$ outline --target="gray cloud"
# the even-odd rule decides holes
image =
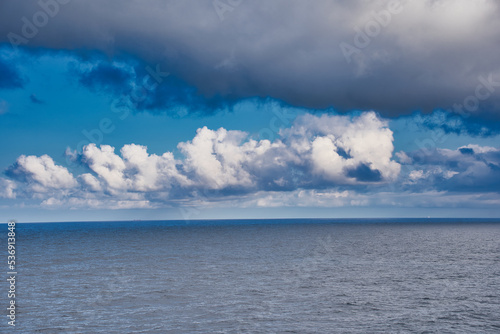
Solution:
[[[73,0],[67,4],[58,4],[57,13],[38,28],[38,32],[19,45],[32,48],[65,49],[81,53],[85,50],[99,50],[111,57],[128,54],[151,64],[159,64],[174,76],[194,87],[208,98],[219,96],[226,98],[273,97],[287,103],[313,108],[335,107],[339,110],[360,109],[374,109],[389,117],[419,109],[425,112],[438,108],[452,108],[454,104],[464,104],[469,96],[474,96],[481,80],[491,75],[493,86],[488,98],[481,101],[475,113],[497,120],[500,101],[500,66],[498,59],[500,30],[499,4],[492,0],[477,1],[455,0],[402,0],[402,11],[395,11],[387,18],[388,1],[272,1],[228,2],[231,9],[218,14],[211,1],[96,1]],[[22,37],[23,17],[32,22],[35,14],[43,10],[36,0],[24,1],[2,1],[0,10],[1,28],[0,41],[14,40],[12,33]],[[343,42],[357,49],[347,60],[340,46]],[[366,36],[358,34],[360,28]],[[50,11],[57,12],[54,5]]]
[[[119,101],[120,105],[129,107],[136,111],[148,111],[154,113],[166,113],[171,115],[188,114],[212,114],[224,109],[230,110],[237,100],[224,98],[218,95],[210,97],[204,96],[198,92],[197,88],[189,85],[180,79],[171,75],[160,68],[156,69],[134,58],[122,57],[118,60],[109,61],[101,54],[93,53],[87,60],[76,56],[70,66],[69,74],[76,77],[83,86],[95,92],[110,94]],[[158,84],[154,83],[158,79],[154,77],[161,74]],[[147,94],[142,93],[143,88],[147,88]],[[152,87],[150,79],[153,83]]]
[[[8,61],[4,60],[0,57],[0,89],[10,89],[21,88],[25,85],[25,81],[15,67],[15,66]]]
[[[420,191],[432,189],[460,192],[494,192],[499,193],[500,185],[500,149],[498,148],[473,145],[468,145],[455,150],[445,149],[428,149],[412,152],[405,154],[405,165],[411,166],[411,170],[401,176],[406,187],[412,191]]]
[[[410,128],[416,129],[418,128],[434,130],[437,129],[443,130],[445,134],[467,135],[476,137],[478,136],[483,137],[496,136],[500,131],[500,123],[492,113],[475,114],[463,115],[451,113],[444,110],[439,109],[429,114],[425,115],[420,112],[416,112],[408,116],[401,116],[399,120],[404,120]]]

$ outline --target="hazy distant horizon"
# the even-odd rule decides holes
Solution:
[[[7,224],[10,220],[21,224],[70,223],[142,223],[159,223],[164,222],[170,226],[169,222],[178,225],[203,225],[203,222],[231,222],[276,221],[286,224],[288,222],[292,223],[296,222],[301,223],[308,221],[312,222],[337,223],[363,222],[372,223],[382,223],[386,222],[390,223],[401,222],[405,223],[418,222],[434,223],[445,222],[472,222],[496,222],[500,223],[500,217],[410,217],[376,217],[372,218],[348,217],[341,218],[337,217],[312,218],[308,217],[284,217],[280,218],[212,218],[185,220],[183,219],[151,219],[111,220],[93,220],[53,221],[20,221],[13,219],[0,223],[1,224]]]

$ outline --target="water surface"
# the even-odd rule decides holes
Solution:
[[[257,220],[253,221],[155,222],[120,222],[17,224],[18,261],[18,312],[16,332],[29,333],[385,333],[500,333],[500,223],[486,220]],[[1,328],[7,328],[5,320]]]

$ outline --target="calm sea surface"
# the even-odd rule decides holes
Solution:
[[[3,316],[0,332],[11,333],[328,333],[500,333],[500,222],[475,220],[255,220],[250,221],[166,222],[125,222],[16,224],[18,273],[17,290],[17,327],[12,331],[7,325],[7,318]],[[7,225],[0,225],[6,243]],[[9,287],[3,282],[1,295],[5,295]]]

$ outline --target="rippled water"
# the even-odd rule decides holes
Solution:
[[[18,240],[18,325],[15,332],[30,333],[404,333],[500,333],[500,224],[486,221],[473,222],[359,221],[298,220],[294,221],[216,221],[187,224],[180,222],[17,224]],[[7,328],[5,317],[1,329]]]

